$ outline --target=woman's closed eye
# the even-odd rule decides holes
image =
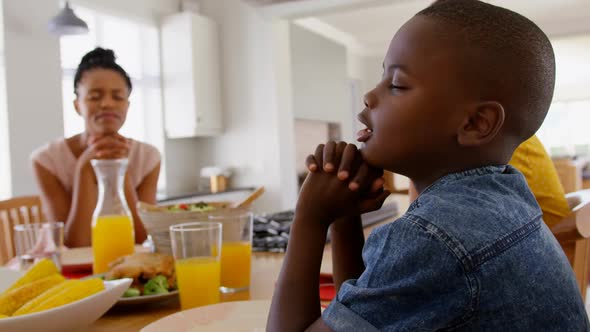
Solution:
[[[113,94],[113,99],[117,101],[124,101],[126,99],[123,95],[115,94],[114,96]]]
[[[92,101],[96,101],[102,98],[101,94],[97,93],[92,93],[88,95],[88,99]]]

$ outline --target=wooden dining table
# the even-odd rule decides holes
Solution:
[[[158,303],[127,305],[116,305],[90,326],[82,330],[87,332],[110,331],[126,332],[131,331],[138,331],[153,322],[180,311],[180,305],[177,297]],[[221,301],[271,300],[276,282],[280,272],[284,257],[283,253],[254,252],[252,262],[251,283],[249,291],[239,292],[231,294],[222,294]],[[62,255],[62,264],[67,265],[83,264],[92,260],[91,248],[78,248],[66,251]],[[331,249],[329,244],[325,246],[321,269],[321,273],[332,274],[332,266]],[[392,195],[392,199],[398,201],[399,211],[406,211],[408,204],[407,195]],[[376,227],[392,220],[388,220],[365,229],[365,237]]]
[[[175,313],[181,310],[178,298],[173,298],[162,302],[148,304],[122,305],[116,305],[98,320],[83,331],[138,331],[153,322],[161,318]],[[221,294],[221,301],[270,300],[283,262],[284,254],[280,253],[254,253],[252,263],[252,274],[250,290],[231,294]],[[329,250],[326,250],[322,271],[326,273],[331,273],[331,255]]]

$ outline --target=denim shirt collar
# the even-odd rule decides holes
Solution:
[[[448,174],[441,177],[434,182],[425,189],[420,195],[422,195],[433,190],[434,190],[440,186],[468,177],[473,176],[479,176],[493,174],[499,174],[507,172],[513,173],[515,170],[512,166],[508,165],[488,165],[490,166],[485,166]],[[409,206],[408,211],[413,210],[418,204],[419,199],[415,199]]]

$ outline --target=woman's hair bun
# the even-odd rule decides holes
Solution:
[[[84,55],[79,65],[84,65],[102,63],[100,64],[109,63],[115,63],[115,59],[116,59],[115,55],[113,51],[109,49],[105,49],[98,47]]]
[[[78,90],[78,86],[85,72],[98,68],[113,70],[123,76],[130,93],[132,89],[131,79],[127,73],[120,65],[115,62],[116,58],[114,52],[109,49],[105,49],[98,47],[84,55],[76,71],[74,79],[74,92],[77,96]]]

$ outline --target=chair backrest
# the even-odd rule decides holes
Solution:
[[[562,247],[572,267],[582,294],[583,299],[585,300],[588,283],[590,260],[590,190],[580,190],[566,195],[571,210],[571,214],[565,218],[558,224],[552,227],[551,230]]]
[[[385,181],[384,186],[384,188],[388,190],[393,194],[403,194],[407,195],[409,191],[408,190],[407,188],[398,188],[395,183],[395,174],[391,172],[387,171],[384,171],[383,177]]]
[[[553,162],[554,165],[561,183],[564,189],[565,193],[571,193],[582,189],[582,185],[583,181],[582,176],[582,170],[585,162],[581,160],[573,160],[569,158],[563,158],[561,159],[554,159]]]
[[[15,256],[15,247],[13,239],[13,226],[20,224],[38,223],[44,220],[41,205],[41,199],[37,196],[24,196],[2,201],[0,201],[0,265],[2,265]]]

